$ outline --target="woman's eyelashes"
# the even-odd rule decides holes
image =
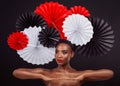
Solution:
[[[63,54],[67,54],[69,52],[65,50],[60,51],[56,50],[55,52],[56,54],[61,52]]]
[[[62,52],[63,54],[67,54],[68,52],[63,50]]]

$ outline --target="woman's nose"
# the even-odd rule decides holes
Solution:
[[[57,57],[59,58],[62,58],[62,55],[60,54],[59,53]]]

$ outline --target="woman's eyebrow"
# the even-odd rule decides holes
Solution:
[[[66,52],[67,51],[68,52],[70,50],[63,50],[61,51]]]
[[[57,49],[54,51],[70,51],[68,50],[57,50]]]

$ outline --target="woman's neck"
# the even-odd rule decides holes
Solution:
[[[57,70],[63,72],[67,72],[73,70],[75,70],[69,65],[71,64],[66,64],[64,65],[58,65]]]

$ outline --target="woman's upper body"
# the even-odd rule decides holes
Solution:
[[[88,81],[95,81],[106,80],[112,78],[113,74],[114,73],[110,70],[106,69],[94,70],[90,70],[78,71],[70,69],[71,70],[63,70],[55,69],[51,70],[38,68],[32,69],[22,68],[18,68],[20,69],[16,69],[13,73],[14,76],[20,79],[38,79],[43,80],[46,85],[47,86],[80,86],[84,83]]]
[[[36,68],[32,69],[24,68],[20,68],[13,71],[13,75],[17,78],[22,79],[39,79],[43,80],[46,85],[47,86],[80,86],[84,83],[88,81],[94,81],[107,80],[113,77],[113,73],[114,74],[112,70],[106,69],[95,70],[91,70],[77,71],[71,67],[69,61],[70,63],[70,59],[74,56],[74,52],[72,48],[72,44],[71,46],[70,43],[65,41],[66,42],[61,42],[56,45],[56,48],[55,59],[58,65],[58,67],[54,69],[50,69]]]

